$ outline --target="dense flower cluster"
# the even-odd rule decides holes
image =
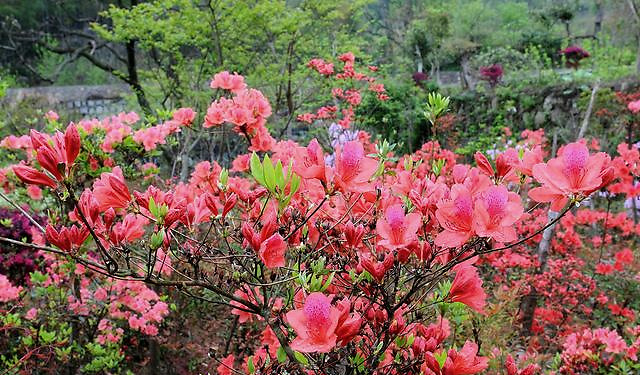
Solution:
[[[29,247],[6,243],[0,244],[0,274],[7,276],[11,282],[21,285],[27,281],[30,273],[37,270],[42,266],[41,259],[34,250]],[[17,241],[26,240],[26,242],[33,242],[35,238],[42,236],[37,227],[26,217],[17,210],[12,210],[5,208],[0,208],[0,237],[16,240]],[[39,224],[43,224],[44,220],[38,216],[33,217]]]
[[[201,132],[229,124],[247,143],[248,153],[235,158],[231,172],[214,161],[199,161],[184,182],[142,186],[128,179],[120,166],[114,166],[91,181],[79,181],[73,172],[78,160],[87,160],[82,142],[97,128],[103,130],[103,149],[116,152],[113,146],[130,138],[150,151],[183,126],[196,127],[196,113],[187,108],[176,111],[171,120],[151,128],[132,130],[138,117],[130,114],[90,123],[70,124],[63,133],[48,135],[32,130],[29,141],[16,137],[2,142],[26,153],[23,162],[13,168],[12,181],[44,187],[43,194],[60,204],[57,214],[34,243],[43,250],[61,252],[59,259],[49,254],[48,273],[39,283],[47,285],[73,284],[73,293],[64,296],[67,310],[95,323],[98,344],[121,343],[131,331],[154,336],[170,310],[166,301],[143,283],[172,288],[190,297],[227,306],[235,325],[261,338],[247,353],[215,353],[217,374],[243,373],[279,374],[284,373],[326,374],[346,370],[362,374],[392,374],[473,375],[490,368],[492,359],[478,338],[477,318],[494,315],[505,288],[521,296],[536,295],[540,303],[532,308],[533,335],[554,334],[550,344],[562,349],[560,373],[580,372],[585,366],[635,358],[638,339],[635,310],[619,292],[603,288],[603,278],[615,275],[628,282],[638,282],[631,240],[640,230],[632,218],[591,207],[600,189],[636,196],[637,149],[621,143],[615,158],[597,150],[597,143],[580,140],[563,146],[548,160],[542,131],[525,131],[520,142],[488,153],[476,152],[473,166],[431,141],[411,155],[395,155],[388,143],[373,141],[367,132],[354,129],[354,109],[363,100],[359,89],[336,87],[331,94],[347,108],[325,108],[300,116],[303,122],[331,119],[328,143],[319,138],[302,145],[292,140],[275,141],[265,126],[272,109],[261,92],[247,87],[242,76],[223,72],[213,77],[211,87],[231,96],[214,99],[204,116]],[[355,55],[341,54],[339,69],[324,60],[314,60],[308,65],[323,76],[336,81],[366,83],[379,100],[385,100],[384,86],[355,69]],[[531,375],[538,367],[524,364],[544,343],[533,341],[518,366],[510,355],[496,366],[510,374]],[[627,333],[583,325],[596,307],[627,328]],[[543,257],[535,252],[543,231],[555,225],[557,233]],[[20,298],[21,288],[5,287],[4,301]],[[32,320],[45,319],[38,309],[26,313]],[[464,321],[472,323],[473,337],[460,327]],[[554,222],[547,221],[548,208],[559,216]]]

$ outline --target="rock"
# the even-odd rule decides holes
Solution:
[[[546,121],[546,113],[543,111],[537,111],[534,117],[534,122],[535,126],[540,127],[544,125]]]

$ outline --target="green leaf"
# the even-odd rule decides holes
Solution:
[[[253,374],[255,371],[255,366],[253,360],[253,356],[250,356],[247,363],[247,367],[250,374]]]
[[[415,336],[413,335],[412,335],[408,336],[408,337],[406,345],[407,347],[411,347],[415,340]]]
[[[31,346],[33,343],[33,338],[30,336],[23,336],[22,341],[25,346]]]
[[[275,177],[276,183],[279,188],[280,192],[284,192],[285,186],[286,186],[285,181],[282,164],[280,160],[278,160],[276,164],[275,171]]]
[[[331,272],[329,276],[326,281],[322,287],[320,291],[324,292],[324,291],[328,289],[329,285],[330,286],[335,274],[335,272]]]
[[[164,241],[166,236],[164,226],[161,230],[151,235],[151,237],[149,245],[152,250],[155,250],[161,247]]]
[[[43,329],[39,333],[39,337],[41,341],[45,344],[49,344],[54,342],[56,335],[56,333],[54,332],[49,332]]]
[[[275,170],[273,165],[268,155],[266,154],[262,164],[263,168],[265,185],[269,191],[273,192],[275,189],[276,183]]]
[[[321,285],[322,277],[320,276],[313,275],[311,279],[311,283],[310,288],[312,291],[318,291],[321,289]]]
[[[265,186],[264,172],[263,167],[257,154],[254,152],[251,157],[250,162],[251,173],[255,180],[260,184],[264,186]]]
[[[220,173],[219,181],[222,186],[226,186],[228,182],[229,173],[227,169],[225,168],[224,167]]]
[[[285,351],[283,347],[279,347],[277,351],[277,358],[280,363],[283,363],[287,360],[287,356]]]
[[[31,273],[31,279],[32,283],[36,284],[40,284],[45,282],[48,278],[47,275],[45,275],[41,273],[36,271]]]
[[[309,366],[309,362],[307,358],[302,353],[295,351],[294,352],[294,356],[298,362],[305,366]]]
[[[380,342],[377,346],[375,352],[376,353],[382,352],[381,351],[384,344],[383,340],[382,342],[381,340]]]
[[[447,352],[443,350],[439,353],[435,353],[434,356],[438,363],[441,369],[443,367],[447,357]]]
[[[152,196],[150,196],[149,201],[149,210],[152,215],[157,219],[159,218],[158,209],[158,208],[154,199]]]

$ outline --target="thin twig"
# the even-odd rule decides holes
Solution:
[[[1,197],[10,204],[17,209],[31,221],[42,233],[45,233],[45,229],[30,215],[22,208],[17,204],[14,202],[7,196],[1,191],[0,192],[0,197]]]

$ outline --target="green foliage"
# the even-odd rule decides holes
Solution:
[[[13,87],[17,87],[17,84],[16,77],[7,71],[5,70],[0,70],[0,99],[2,99],[6,94],[6,90]]]
[[[612,43],[609,38],[605,37],[598,41],[587,39],[582,43],[582,47],[592,55],[581,64],[581,68],[590,70],[593,76],[605,81],[611,81],[634,74],[635,70],[636,50],[626,46],[617,46]]]
[[[442,96],[440,93],[429,93],[426,105],[425,116],[432,126],[436,124],[436,120],[444,114],[448,109],[451,98]]]
[[[95,343],[90,343],[86,345],[90,355],[91,361],[83,367],[84,370],[91,373],[95,373],[115,370],[124,359],[124,354],[119,350],[119,346],[114,344],[102,345]]]
[[[412,55],[419,52],[418,58],[422,58],[422,62],[430,62],[431,65],[437,65],[438,61],[443,53],[443,43],[445,39],[451,35],[451,18],[450,14],[439,10],[428,10],[422,18],[418,18],[408,27],[408,43],[407,52]]]
[[[281,0],[260,1],[218,1],[202,7],[200,1],[186,0],[160,0],[141,4],[129,9],[113,6],[101,14],[105,22],[92,25],[100,37],[108,41],[125,44],[132,40],[148,55],[147,62],[140,70],[145,92],[157,108],[166,108],[169,103],[175,108],[186,103],[199,109],[208,104],[211,96],[203,89],[213,74],[223,70],[234,71],[244,75],[249,84],[261,83],[257,87],[270,97],[277,115],[286,109],[288,116],[293,110],[294,91],[303,85],[308,73],[305,63],[313,57],[324,56],[336,45],[343,51],[352,50],[357,52],[362,40],[355,35],[360,26],[357,21],[369,0],[350,1],[342,0],[323,1],[309,0],[291,4]]]
[[[507,46],[508,47],[502,47],[490,48],[473,56],[470,62],[471,66],[476,70],[483,66],[486,66],[494,64],[500,64],[507,74],[511,72],[515,72],[521,70],[531,70],[535,68],[534,62],[526,54]]]
[[[113,82],[114,80],[112,76],[84,59],[78,59],[67,64],[67,57],[42,49],[40,59],[36,67],[36,69],[41,76],[52,80],[54,85],[66,86],[67,85],[98,85]]]
[[[251,174],[258,183],[266,188],[273,197],[278,201],[280,210],[286,207],[300,187],[301,179],[298,175],[293,173],[293,160],[291,160],[287,168],[283,169],[282,163],[279,159],[274,166],[268,155],[266,154],[262,163],[256,153],[253,153],[250,160]]]
[[[411,151],[417,149],[427,140],[431,133],[430,125],[424,115],[424,106],[427,101],[428,92],[418,87],[407,79],[405,82],[399,81],[385,81],[385,87],[390,99],[385,101],[376,100],[376,98],[365,96],[362,103],[358,109],[357,116],[363,119],[361,126],[366,129],[371,129],[383,139],[400,144],[399,151]]]

